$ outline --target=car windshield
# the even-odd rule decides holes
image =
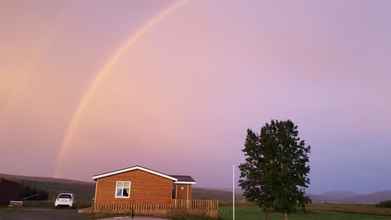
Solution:
[[[57,198],[70,199],[73,197],[69,194],[61,194],[57,196],[59,197]]]

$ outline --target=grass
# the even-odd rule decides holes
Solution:
[[[384,216],[372,214],[346,213],[340,209],[348,205],[335,205],[334,203],[333,208],[338,207],[341,211],[327,211],[323,208],[330,208],[330,206],[321,207],[324,210],[316,210],[313,206],[308,213],[298,213],[289,215],[289,220],[390,220],[391,218],[390,216]],[[246,206],[244,207],[238,207],[236,210],[236,220],[264,220],[264,214],[260,208],[253,206]],[[232,207],[220,207],[220,220],[232,220]],[[205,218],[197,217],[183,217],[179,218],[175,218],[175,220],[206,220]],[[282,215],[274,212],[271,216],[271,220],[281,220],[283,219]],[[14,209],[9,209],[4,207],[0,207],[0,215]],[[358,211],[358,208],[362,208],[362,206],[357,206],[355,211]],[[348,207],[353,206],[355,205],[349,205]],[[319,206],[316,207],[319,208]]]
[[[390,220],[390,216],[380,216],[364,214],[358,214],[337,212],[317,211],[312,211],[308,213],[303,213],[291,214],[289,217],[290,220],[386,220],[386,219]],[[238,208],[236,214],[236,219],[241,220],[255,220],[255,219],[259,220],[264,219],[264,213],[259,208],[255,207],[245,207],[241,208]],[[232,219],[232,208],[223,207],[220,212],[223,220],[227,220]],[[279,219],[283,219],[283,216],[281,214],[273,213],[271,219],[274,220]]]
[[[390,216],[385,216],[366,214],[350,213],[326,211],[320,211],[312,210],[306,213],[297,213],[289,215],[289,220],[391,220]],[[236,209],[236,220],[264,220],[264,214],[260,208],[252,206],[246,207],[240,207]],[[221,220],[232,220],[232,208],[228,207],[221,207],[220,210],[220,214]],[[270,215],[272,220],[282,220],[283,218],[282,214],[274,213]],[[185,218],[178,218],[174,220],[205,220],[204,218],[196,217],[187,217]]]
[[[358,204],[336,204],[326,203],[324,204],[311,204],[307,209],[311,211],[315,211],[330,212],[330,211],[334,212],[355,213],[373,215],[390,216],[389,219],[391,219],[391,208],[386,208],[376,207],[376,205]]]

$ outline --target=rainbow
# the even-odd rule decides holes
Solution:
[[[126,42],[121,46],[117,50],[114,54],[97,74],[86,91],[83,95],[76,110],[72,116],[69,124],[65,131],[63,139],[61,145],[60,149],[57,155],[54,176],[60,176],[60,166],[63,158],[66,154],[72,140],[79,125],[81,117],[86,110],[90,101],[94,96],[99,85],[112,73],[111,70],[118,61],[130,48],[152,28],[183,5],[189,1],[187,0],[181,0],[176,2],[169,7],[163,10],[155,16],[148,20],[145,25],[144,25],[128,38]]]

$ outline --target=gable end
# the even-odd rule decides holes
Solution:
[[[110,176],[111,176],[123,173],[128,172],[135,170],[141,170],[146,172],[149,173],[166,178],[176,182],[178,179],[163,173],[152,170],[144,167],[138,166],[134,166],[132,167],[126,168],[119,170],[114,171],[100,174],[93,176],[92,179],[96,181],[96,180]]]

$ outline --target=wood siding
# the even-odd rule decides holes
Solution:
[[[192,200],[192,185],[190,184],[175,184],[176,186],[176,199],[181,200]]]
[[[171,203],[172,199],[173,181],[169,179],[153,174],[140,170],[131,171],[110,176],[99,179],[96,182],[96,193],[95,198],[96,204],[110,204],[128,202],[138,202],[155,204],[166,203]],[[131,181],[130,198],[115,198],[116,181]]]

